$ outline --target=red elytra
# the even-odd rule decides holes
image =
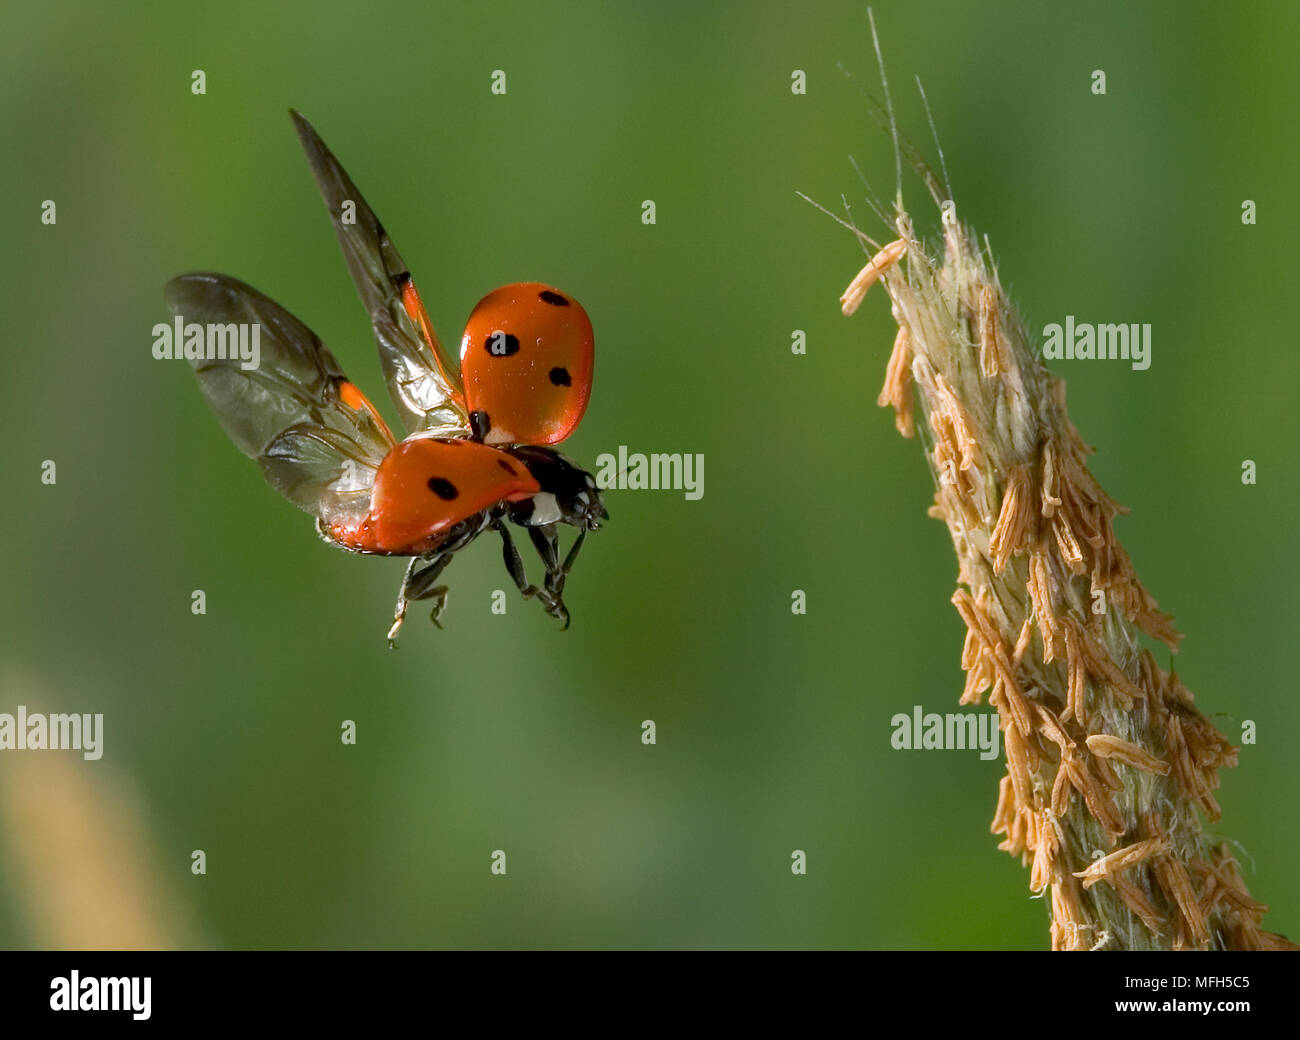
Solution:
[[[518,502],[540,492],[540,486],[519,461],[505,453],[468,440],[442,440],[424,437],[401,442],[387,453],[376,474],[369,513],[357,523],[336,522],[329,527],[329,535],[343,547],[355,551],[401,555],[417,553],[437,544],[439,537],[454,525],[501,501]]]
[[[483,428],[483,441],[488,444],[523,444],[550,445],[562,441],[577,427],[586,409],[591,390],[594,364],[594,339],[591,323],[583,307],[575,299],[544,283],[526,282],[503,286],[486,295],[473,310],[461,341],[460,359],[466,406]]]

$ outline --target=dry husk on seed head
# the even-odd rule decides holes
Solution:
[[[1142,633],[1175,649],[1181,637],[1138,578],[1111,525],[1122,511],[1086,469],[1090,451],[1067,416],[1064,381],[1044,367],[975,235],[945,209],[941,256],[931,255],[900,201],[896,217],[897,240],[882,248],[846,292],[841,304],[851,314],[875,280],[889,293],[898,330],[878,403],[894,409],[898,429],[907,437],[922,423],[937,494],[929,513],[947,524],[958,556],[960,585],[952,600],[968,629],[961,662],[968,676],[961,703],[977,703],[986,695],[999,714],[1007,760],[992,827],[1006,849],[1031,867],[1030,889],[1050,894],[1052,949],[1296,949],[1290,942],[1259,927],[1266,907],[1250,898],[1231,852],[1205,835],[1203,820],[1218,820],[1218,768],[1236,764],[1236,749],[1200,712],[1175,674],[1162,670],[1139,638]]]

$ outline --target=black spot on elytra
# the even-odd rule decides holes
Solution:
[[[517,476],[517,470],[507,461],[503,459],[498,460],[498,465],[512,476]]]
[[[495,357],[512,356],[518,352],[520,348],[519,340],[512,334],[497,330],[488,335],[485,342],[485,348],[489,354]]]
[[[469,413],[469,420],[474,440],[482,441],[490,431],[492,426],[488,413],[482,410],[474,410]]]
[[[392,275],[391,279],[394,285],[399,291],[404,289],[407,284],[411,281],[411,276],[408,270],[400,273]]]
[[[549,377],[551,382],[557,386],[571,386],[571,378],[567,369],[562,367],[555,367],[550,370]]]
[[[451,481],[441,477],[431,477],[427,482],[430,490],[440,498],[446,501],[451,501],[458,497],[459,491]]]
[[[566,298],[559,294],[549,290],[544,290],[539,293],[539,297],[542,301],[555,306],[569,306],[569,302]]]

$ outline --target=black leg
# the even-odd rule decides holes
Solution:
[[[526,598],[530,598],[537,593],[537,589],[528,583],[523,562],[506,525],[503,521],[498,521],[493,525],[499,533],[503,542],[503,559],[506,567],[521,594]]]
[[[450,561],[452,553],[445,553],[434,559],[427,567],[411,576],[407,582],[406,594],[408,599],[414,601],[430,598],[436,591],[432,586]]]
[[[569,626],[570,618],[567,610],[562,601],[563,590],[568,575],[576,560],[585,541],[587,532],[584,528],[579,530],[577,537],[565,558],[563,564],[555,571],[548,573],[546,581],[546,589],[560,609],[556,616],[562,616],[565,630]]]
[[[582,528],[570,550],[566,557],[561,570],[559,580],[562,587],[564,581],[573,566],[586,538],[587,532],[587,528]]]
[[[529,527],[528,532],[549,576],[559,568],[558,555],[558,547],[559,541],[555,523],[546,525]]]
[[[416,570],[423,558],[413,557],[407,567],[396,604],[394,622],[388,633],[389,648],[396,648],[397,638],[405,618],[409,602],[433,598],[434,605],[430,620],[441,629],[440,617],[446,601],[447,591],[445,586],[431,587],[450,561],[452,553],[446,552],[434,558],[424,569]]]
[[[394,621],[388,633],[387,639],[390,649],[395,649],[397,644],[397,638],[406,615],[408,603],[406,592],[412,575],[419,562],[419,557],[412,557],[408,564],[400,587],[395,609]]]
[[[413,575],[408,587],[407,596],[408,600],[433,600],[433,606],[429,618],[435,626],[441,629],[440,618],[446,605],[448,590],[446,586],[433,586],[435,582],[452,558],[453,552],[444,552],[427,567]]]
[[[548,615],[562,620],[566,629],[569,622],[569,616],[561,595],[555,588],[555,577],[560,568],[558,552],[559,542],[556,524],[547,524],[528,528],[530,538],[543,563],[546,573],[543,587],[535,591],[542,601]]]
[[[559,538],[555,524],[528,528],[529,533],[546,569],[546,575],[543,586],[535,591],[543,603],[548,614],[562,621],[564,629],[569,626],[570,616],[563,600],[563,591],[566,578],[578,555],[586,537],[586,528],[580,530],[576,540],[561,564],[559,557]]]

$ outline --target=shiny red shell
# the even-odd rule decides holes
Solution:
[[[460,360],[466,405],[474,421],[484,427],[483,443],[551,445],[560,442],[574,430],[584,414],[590,396],[594,364],[594,338],[590,321],[583,307],[571,297],[543,283],[517,283],[498,288],[484,297],[472,311],[461,343]]]
[[[343,547],[354,551],[395,554],[421,554],[432,550],[452,526],[502,501],[519,501],[540,492],[540,486],[520,461],[505,453],[468,440],[443,440],[417,436],[399,443],[386,455],[377,472],[369,513],[357,523],[337,521],[323,525],[326,533]]]

